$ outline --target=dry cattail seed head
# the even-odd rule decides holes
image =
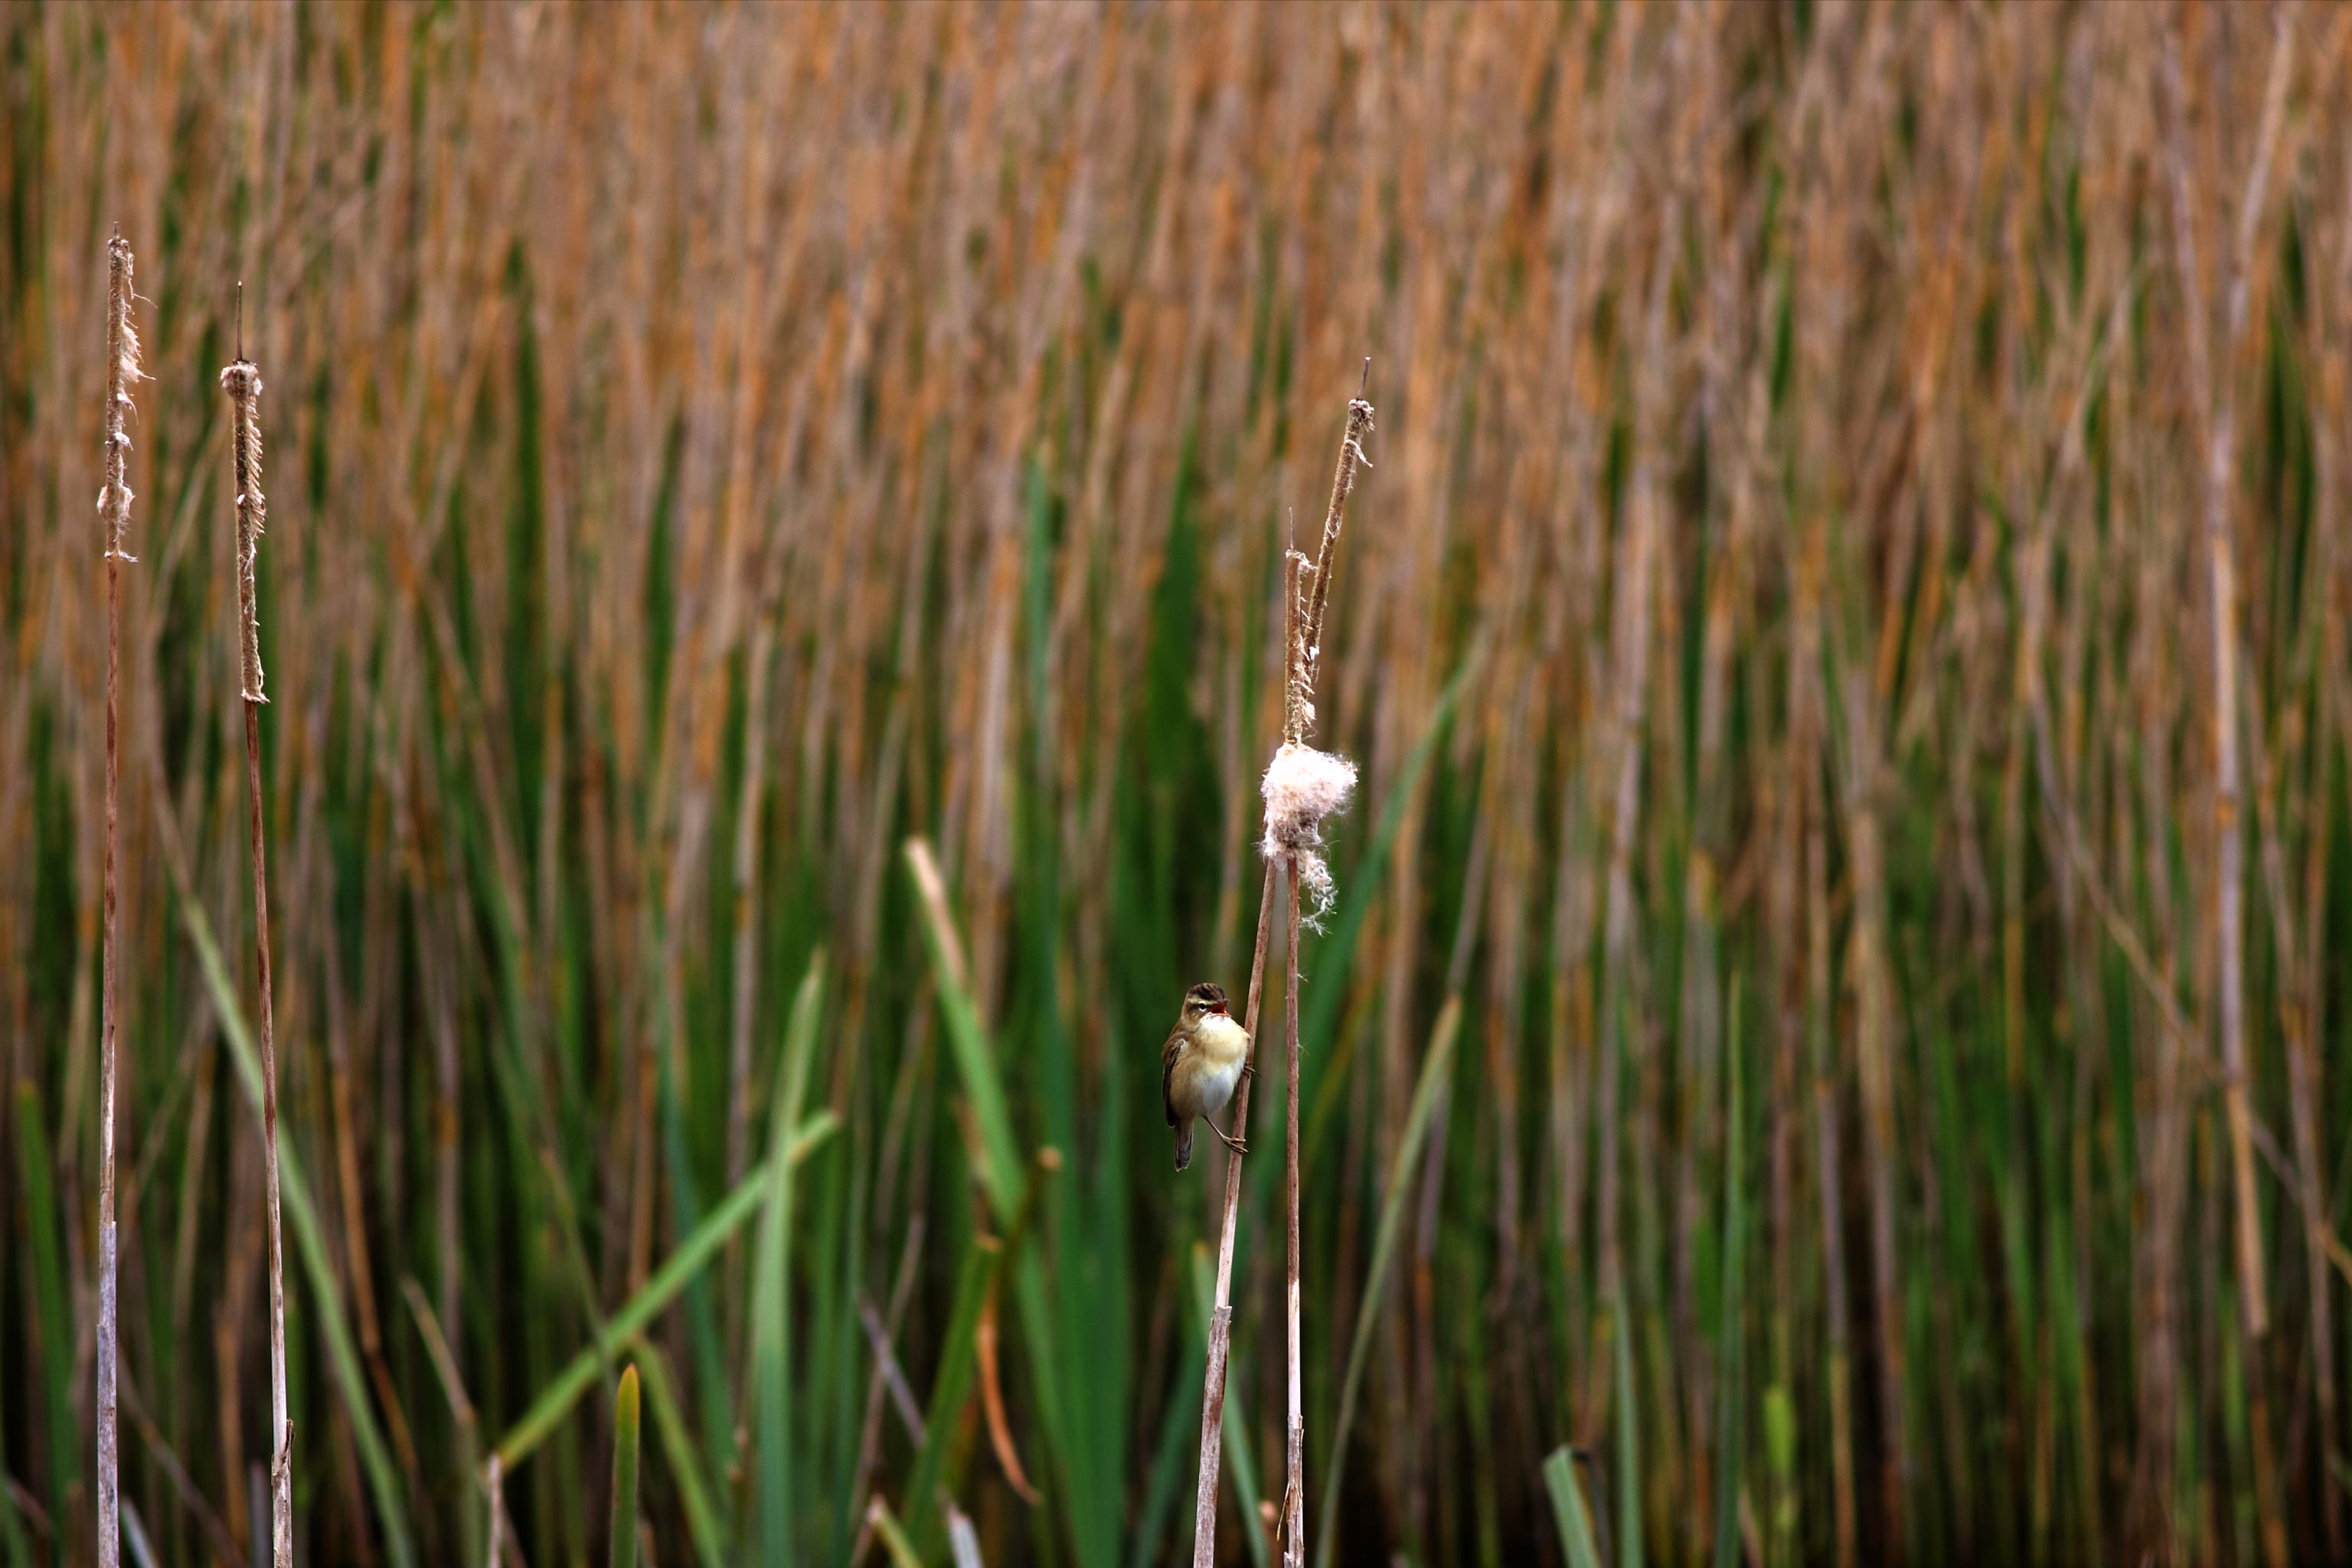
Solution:
[[[118,233],[109,242],[108,395],[103,422],[104,441],[103,480],[98,502],[103,521],[105,557],[120,561],[136,560],[125,551],[125,536],[133,493],[127,484],[127,460],[131,443],[125,426],[132,405],[129,389],[142,378],[139,340],[131,318],[133,297],[133,255],[129,242]]]
[[[257,409],[263,381],[255,363],[240,358],[224,369],[219,379],[233,405],[234,466],[237,522],[237,579],[241,636],[240,675],[244,700],[254,704],[267,702],[258,644],[256,567],[258,542],[266,520],[266,500],[262,489],[262,448]]]

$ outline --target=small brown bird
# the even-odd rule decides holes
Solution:
[[[1163,1046],[1163,1101],[1168,1125],[1175,1130],[1175,1168],[1181,1172],[1191,1163],[1193,1120],[1208,1120],[1213,1131],[1236,1152],[1246,1152],[1246,1144],[1218,1129],[1212,1117],[1229,1102],[1242,1076],[1248,1071],[1249,1033],[1229,1016],[1227,994],[1215,984],[1201,983],[1188,989],[1177,1024]]]

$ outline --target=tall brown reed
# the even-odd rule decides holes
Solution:
[[[1267,779],[1267,852],[1284,849],[1287,886],[1287,935],[1286,948],[1286,1194],[1287,1226],[1286,1328],[1287,1410],[1285,1489],[1281,1510],[1285,1568],[1304,1568],[1306,1501],[1299,1142],[1301,1123],[1298,957],[1301,884],[1315,889],[1319,915],[1330,904],[1331,879],[1319,853],[1320,822],[1344,805],[1354,778],[1352,765],[1310,751],[1335,553],[1358,466],[1370,467],[1360,443],[1372,431],[1373,408],[1366,398],[1370,360],[1365,360],[1358,396],[1350,402],[1320,541],[1314,562],[1295,561],[1284,745]]]
[[[1372,429],[1373,408],[1362,395],[1370,374],[1367,359],[1358,397],[1351,401],[1319,545],[1312,563],[1292,549],[1285,551],[1284,742],[1266,777],[1265,868],[1244,1023],[1255,1054],[1263,979],[1278,871],[1286,882],[1286,1190],[1287,1242],[1286,1284],[1286,1489],[1278,1517],[1286,1564],[1304,1563],[1304,1413],[1302,1390],[1297,951],[1302,879],[1316,890],[1319,908],[1328,904],[1331,878],[1318,851],[1320,821],[1342,805],[1354,776],[1350,764],[1304,751],[1312,735],[1316,690],[1334,555],[1358,465],[1369,467],[1360,442]],[[1244,1156],[1240,1148],[1230,1158],[1206,1359],[1193,1548],[1195,1568],[1207,1568],[1214,1562],[1215,1510],[1231,1327],[1230,1290]],[[1233,1116],[1234,1142],[1245,1146],[1254,1059],[1237,1089]],[[1289,766],[1301,754],[1318,760],[1302,791]]]
[[[1244,1028],[1250,1033],[1252,1059],[1235,1092],[1232,1121],[1235,1149],[1229,1154],[1213,1309],[1207,1336],[1203,1400],[1197,1476],[1195,1526],[1192,1561],[1196,1568],[1212,1568],[1215,1559],[1215,1512],[1230,1345],[1232,1273],[1255,1064],[1263,977],[1279,867],[1269,859],[1265,871],[1255,951],[1244,1013]]]
[[[1285,1486],[1280,1507],[1280,1539],[1285,1568],[1304,1568],[1307,1559],[1304,1539],[1305,1507],[1302,1285],[1299,1154],[1298,942],[1301,925],[1297,859],[1293,856],[1286,879],[1286,1073],[1285,1179],[1286,1217],[1286,1402]]]
[[[2209,337],[2210,304],[2200,278],[2186,152],[2186,101],[2178,37],[2167,34],[2162,57],[2170,203],[2186,326],[2190,401],[2205,437],[2200,530],[2205,546],[2212,691],[2213,787],[2211,828],[2215,858],[2215,939],[2220,967],[2218,1013],[2233,1193],[2240,1323],[2248,1361],[2258,1364],[2270,1317],[2252,1145],[2244,1018],[2243,844],[2241,797],[2238,610],[2231,508],[2235,485],[2235,378],[2214,379]],[[2293,38],[2293,13],[2273,14],[2273,41],[2257,141],[2229,243],[2218,247],[2224,312],[2223,363],[2234,362],[2245,330],[2252,252],[2284,113]],[[2285,1568],[2289,1545],[2279,1507],[2267,1394],[2258,1383],[2250,1392],[2255,1492],[2265,1554],[2272,1568]]]
[[[2343,760],[2352,736],[2352,153],[2329,112],[2352,59],[2352,10],[2294,11],[2287,79],[2263,200],[2244,205],[2274,47],[2273,6],[1181,9],[729,12],[667,26],[651,7],[549,11],[0,6],[0,51],[27,84],[0,163],[0,1069],[64,1178],[36,1192],[0,1136],[0,1440],[11,1479],[87,1534],[89,1319],[97,1296],[101,740],[98,585],[87,574],[90,242],[124,196],[185,237],[164,269],[233,278],[230,257],[329,220],[301,253],[301,327],[271,353],[274,456],[311,451],[337,528],[276,542],[278,1007],[290,1040],[346,1018],[372,1285],[348,1272],[346,1310],[413,1274],[488,1408],[575,1348],[570,1254],[511,1243],[577,1204],[600,1305],[625,1284],[634,1161],[600,1156],[647,1108],[628,1099],[642,1023],[670,1015],[638,910],[677,909],[686,1157],[655,1144],[654,1252],[720,1174],[730,980],[753,1042],[781,1010],[753,963],[845,942],[845,1039],[827,1092],[864,1141],[845,1182],[840,1257],[877,1297],[957,1162],[935,1026],[897,979],[910,949],[891,850],[928,828],[971,896],[976,984],[1027,1026],[1052,988],[1108,1161],[1073,1146],[1102,1214],[1169,1218],[1167,1188],[1115,1155],[1134,1145],[1138,953],[1202,935],[1139,870],[1252,811],[1283,670],[1280,542],[1255,500],[1326,459],[1330,398],[1358,333],[1399,368],[1379,533],[1338,598],[1324,742],[1397,780],[1461,639],[1486,638],[1496,676],[1465,689],[1351,961],[1319,952],[1301,1004],[1306,1317],[1345,1328],[1361,1310],[1369,1205],[1391,1170],[1435,949],[1462,888],[1474,982],[1379,1364],[1318,1550],[1502,1561],[1522,1555],[1529,1506],[1517,1481],[1560,1442],[1608,1434],[1614,1357],[1641,1391],[1639,1526],[1654,1559],[1706,1530],[1716,1367],[1706,1236],[1675,1219],[1717,1189],[1717,974],[1752,972],[1777,1025],[1748,1031],[1770,1178],[1747,1250],[1751,1414],[1741,1467],[1765,1561],[2335,1561],[2347,1328],[2329,1207],[2351,1084]],[[121,1174],[122,1413],[135,1457],[133,1373],[162,1429],[240,1536],[263,1284],[261,1149],[237,1131],[223,1050],[177,921],[144,919],[142,843],[176,810],[196,897],[241,902],[237,689],[184,692],[225,409],[136,395],[142,559],[124,574]],[[1175,1435],[1126,1493],[1134,1557],[1162,1546],[1190,1415],[1172,1296],[1139,1269],[1086,1320],[1140,1351],[1115,1405],[1076,1428],[1129,1458]],[[1651,614],[1628,930],[1604,946],[1622,745],[1613,638],[1640,578]],[[417,1519],[437,1556],[479,1552],[458,1497],[467,1455],[414,1357],[390,1357],[418,1439]],[[309,1397],[303,1520],[323,1543],[373,1509],[345,1444],[357,1398]],[[226,341],[224,310],[173,306],[139,320],[162,382]],[[540,1559],[585,1516],[547,1467],[514,1476],[515,1531]],[[2246,1102],[2268,1332],[2245,1339],[2234,1097]],[[789,543],[774,610],[719,632],[750,531]],[[297,1152],[352,1143],[289,1068],[287,1241],[299,1258]],[[749,845],[748,960],[730,961],[727,856],[681,857],[691,805],[711,846]],[[1247,834],[1230,833],[1212,948],[1244,972]],[[2208,505],[2225,506],[2235,676],[2215,679]],[[2235,1089],[2221,1069],[2223,886],[2241,880]],[[1234,1356],[1275,1495],[1273,1346]],[[919,1373],[939,1346],[936,1267],[919,1266],[898,1339]],[[1026,1515],[990,1479],[973,1501],[992,1563],[1073,1489]],[[1213,738],[1160,839],[1165,737]],[[728,1390],[680,1388],[712,1468],[727,1462]],[[2078,423],[2058,416],[2123,292],[2110,369]],[[2217,740],[2238,744],[2239,864],[2224,871]],[[2234,395],[2232,468],[2217,492],[2200,404]],[[1281,1247],[1235,1256],[1234,1297],[1280,1289]],[[203,1553],[124,1473],[166,1562]],[[680,1365],[734,1315],[651,1329]],[[2195,282],[2176,260],[2171,159],[2186,175]],[[666,1464],[647,1477],[647,1518],[679,1516]],[[1034,1474],[1044,1405],[1011,1400]],[[860,1473],[895,1496],[898,1432]],[[1624,1306],[1594,1288],[1605,1221]]]
[[[99,1321],[96,1343],[97,1548],[100,1568],[115,1568],[120,1560],[120,1501],[117,1393],[119,1373],[116,1129],[119,1082],[118,860],[119,714],[121,564],[135,560],[124,549],[131,492],[128,483],[130,388],[140,378],[138,337],[132,323],[133,254],[118,227],[109,243],[108,390],[103,419],[105,480],[98,501],[103,517],[108,600],[105,741],[102,1005],[100,1036]]]
[[[289,1412],[278,1141],[278,1100],[258,709],[268,701],[259,652],[256,574],[258,543],[266,520],[258,400],[264,385],[257,365],[244,357],[242,339],[242,288],[239,284],[237,357],[219,376],[232,405],[232,444],[236,501],[240,687],[244,708],[250,865],[254,897],[258,994],[257,1017],[263,1078],[263,1128],[267,1193],[271,1359],[271,1540],[274,1568],[292,1568],[291,1426]]]

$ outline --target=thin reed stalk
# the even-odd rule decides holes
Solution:
[[[117,1568],[120,1559],[120,1502],[117,1395],[119,1372],[116,1131],[119,1080],[118,869],[119,712],[121,564],[129,560],[124,537],[132,494],[127,483],[127,413],[132,406],[129,387],[140,378],[138,337],[131,321],[134,255],[118,227],[109,243],[108,394],[104,415],[104,486],[100,493],[108,590],[105,740],[102,1004],[100,1038],[100,1146],[99,1318],[96,1350],[96,1419],[97,1551],[100,1568]]]
[[[1360,443],[1372,430],[1373,408],[1363,397],[1370,366],[1367,358],[1342,441],[1319,547],[1311,563],[1293,548],[1285,551],[1285,739],[1265,780],[1266,833],[1262,847],[1266,862],[1244,1020],[1254,1058],[1277,871],[1287,874],[1286,1181],[1288,1243],[1286,1282],[1287,1404],[1286,1488],[1278,1519],[1286,1564],[1304,1563],[1304,1434],[1299,1232],[1297,942],[1302,880],[1316,892],[1318,915],[1328,904],[1331,880],[1318,850],[1320,820],[1343,805],[1354,781],[1353,765],[1305,750],[1312,732],[1316,688],[1334,552],[1358,466],[1370,467]],[[1236,1091],[1233,1114],[1234,1150],[1230,1158],[1205,1363],[1192,1562],[1197,1568],[1214,1563],[1215,1509],[1231,1330],[1231,1281],[1251,1090],[1256,1069],[1253,1058]]]
[[[2273,16],[2273,37],[2257,142],[2232,233],[2234,244],[2218,247],[2225,312],[2221,380],[2215,383],[2208,341],[2208,302],[2200,281],[2186,157],[2187,115],[2178,37],[2168,32],[2162,63],[2170,110],[2167,151],[2177,259],[2180,275],[2192,405],[2200,413],[2206,447],[2201,526],[2207,558],[2213,707],[2212,710],[2215,942],[2220,967],[2218,1009],[2234,1203],[2240,1327],[2249,1364],[2257,1365],[2270,1318],[2252,1146],[2244,1017],[2243,842],[2239,750],[2237,592],[2231,506],[2236,482],[2234,381],[2227,373],[2237,357],[2248,311],[2248,275],[2284,107],[2293,38],[2292,14]],[[2279,1510],[2267,1396],[2259,1378],[2250,1387],[2255,1497],[2267,1561],[2275,1568],[2288,1561],[2288,1537]]]
[[[1214,1562],[1215,1498],[1221,1458],[1231,1324],[1231,1282],[1244,1155],[1238,1147],[1228,1157],[1213,1302],[1208,1328],[1192,1561],[1196,1568],[1211,1568]],[[1236,1089],[1232,1118],[1234,1144],[1245,1147],[1257,1042],[1257,1026],[1267,945],[1279,865],[1269,859],[1265,871],[1255,951],[1245,1007],[1244,1026],[1250,1035],[1253,1060]]]
[[[490,1568],[501,1568],[504,1561],[503,1546],[507,1530],[503,1491],[502,1462],[499,1455],[493,1452],[487,1462],[483,1484],[488,1499],[488,1537],[484,1560]]]
[[[1300,924],[1299,886],[1295,858],[1287,883],[1287,922],[1286,992],[1286,1184],[1287,1224],[1286,1296],[1286,1484],[1281,1507],[1281,1535],[1284,1568],[1303,1568],[1306,1563],[1303,1385],[1302,1266],[1300,1236],[1298,972],[1297,955]]]
[[[221,373],[220,381],[231,402],[237,531],[237,584],[240,633],[240,682],[244,709],[250,858],[255,910],[258,995],[257,1027],[263,1078],[263,1127],[268,1213],[271,1368],[271,1537],[273,1568],[292,1568],[291,1437],[287,1383],[276,1064],[258,710],[267,701],[258,647],[256,562],[266,519],[258,401],[264,384],[257,365],[244,357],[242,340],[242,289],[239,285],[237,358]]]
[[[1285,743],[1268,777],[1267,849],[1283,847],[1287,868],[1286,1181],[1287,1242],[1286,1289],[1287,1421],[1281,1531],[1285,1568],[1303,1568],[1306,1563],[1302,1297],[1298,970],[1301,883],[1316,890],[1318,916],[1329,904],[1331,879],[1318,848],[1321,819],[1342,806],[1355,777],[1351,764],[1309,751],[1316,712],[1313,698],[1318,684],[1334,558],[1358,465],[1370,467],[1360,442],[1372,429],[1373,406],[1365,399],[1370,360],[1366,359],[1337,461],[1331,496],[1316,559],[1294,563],[1299,592],[1293,599]],[[1295,759],[1294,770],[1275,782],[1286,756]]]

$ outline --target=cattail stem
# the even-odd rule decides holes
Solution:
[[[2239,211],[2234,247],[2219,247],[2225,328],[2217,382],[2208,341],[2208,303],[2200,282],[2186,156],[2187,112],[2177,36],[2166,36],[2163,79],[2169,98],[2168,163],[2193,395],[2202,418],[2206,464],[2201,529],[2207,554],[2212,683],[2214,900],[2223,1094],[2233,1180],[2240,1325],[2247,1364],[2260,1366],[2260,1345],[2270,1326],[2252,1142],[2244,1023],[2243,845],[2240,776],[2235,566],[2231,504],[2235,485],[2233,372],[2247,315],[2247,282],[2293,60],[2292,12],[2276,16],[2260,129]],[[2267,1402],[2262,1379],[2250,1383],[2254,1491],[2267,1561],[2280,1568],[2289,1560],[2286,1530],[2279,1510]]]
[[[1299,862],[1297,851],[1278,855],[1268,849],[1244,1017],[1253,1059],[1234,1095],[1232,1138],[1245,1147],[1262,993],[1278,873],[1288,869],[1287,1127],[1289,1435],[1283,1517],[1286,1563],[1303,1562],[1303,1417],[1300,1365],[1297,1140],[1298,1127],[1297,966]],[[1369,466],[1360,442],[1372,428],[1373,407],[1364,399],[1370,363],[1367,358],[1358,396],[1351,401],[1318,556],[1311,564],[1294,548],[1286,551],[1284,594],[1286,637],[1284,737],[1286,745],[1303,745],[1313,730],[1313,703],[1331,563],[1358,465]],[[1229,1155],[1214,1291],[1206,1352],[1192,1561],[1195,1568],[1213,1568],[1215,1555],[1215,1512],[1231,1335],[1231,1285],[1244,1156],[1237,1150]]]
[[[1231,1328],[1231,1284],[1244,1156],[1237,1152],[1229,1153],[1213,1310],[1208,1330],[1197,1488],[1193,1568],[1213,1568],[1216,1491],[1222,1455],[1222,1424],[1225,1400]],[[1269,859],[1265,872],[1255,947],[1244,1015],[1253,1058],[1257,1055],[1257,1022],[1278,867]],[[1251,1072],[1244,1074],[1234,1094],[1232,1126],[1234,1142],[1245,1144],[1255,1064]]]
[[[119,1079],[118,887],[118,824],[121,565],[131,558],[123,550],[131,493],[127,484],[129,386],[140,377],[138,340],[130,317],[133,295],[133,254],[117,228],[109,245],[108,393],[104,416],[104,484],[100,497],[107,570],[108,617],[105,736],[102,994],[100,1040],[99,1319],[96,1347],[97,1548],[99,1568],[117,1568],[120,1559],[120,1505],[117,1395],[119,1370],[116,1129]]]
[[[1300,921],[1299,881],[1294,858],[1287,888],[1287,940],[1286,954],[1286,1185],[1287,1205],[1286,1306],[1286,1346],[1287,1396],[1286,1483],[1282,1510],[1282,1543],[1284,1568],[1303,1568],[1307,1561],[1304,1536],[1305,1511],[1303,1375],[1302,1283],[1300,1227],[1299,1115],[1298,950]]]
[[[2168,163],[2192,395],[2203,426],[2206,464],[2201,530],[2207,554],[2212,682],[2214,908],[2223,1091],[2233,1178],[2240,1330],[2247,1365],[2261,1365],[2260,1348],[2269,1326],[2263,1253],[2253,1161],[2243,1009],[2242,823],[2241,818],[2235,569],[2231,502],[2235,485],[2233,372],[2247,312],[2246,280],[2284,109],[2294,39],[2290,15],[2276,17],[2262,121],[2236,225],[2234,247],[2220,247],[2221,293],[2226,311],[2218,381],[2208,340],[2208,303],[2200,280],[2186,154],[2187,103],[2177,37],[2168,33],[2163,58]],[[2268,1404],[2262,1379],[2249,1384],[2254,1490],[2266,1559],[2279,1568],[2288,1560],[2288,1541],[2278,1504]]]
[[[257,1027],[263,1075],[263,1124],[267,1198],[270,1315],[272,1557],[274,1568],[292,1568],[291,1430],[288,1401],[275,1049],[258,709],[267,702],[258,645],[256,563],[266,516],[257,405],[263,384],[256,364],[242,357],[240,285],[239,357],[221,373],[221,384],[231,400],[237,530],[237,583],[240,633],[240,680],[244,701],[250,860],[254,894],[258,994]]]

